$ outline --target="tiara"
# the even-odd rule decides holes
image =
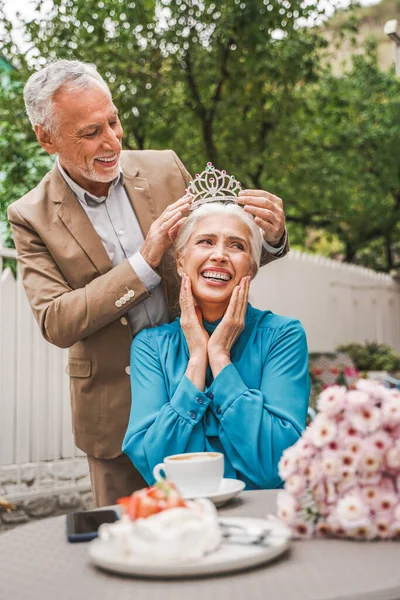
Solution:
[[[209,161],[203,172],[196,175],[194,180],[190,182],[186,192],[192,196],[191,211],[206,203],[215,202],[225,202],[223,203],[233,202],[241,189],[241,185],[233,175],[228,175],[225,170],[219,170],[214,167]]]

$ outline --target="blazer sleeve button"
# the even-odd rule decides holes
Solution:
[[[135,294],[134,290],[129,290],[128,293],[129,298],[133,298]]]
[[[118,308],[122,307],[122,302],[121,300],[117,300],[116,302],[115,300],[115,306]]]
[[[125,371],[127,375],[130,375],[130,366],[126,366],[125,369]]]

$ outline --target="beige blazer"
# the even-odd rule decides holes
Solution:
[[[128,321],[124,316],[131,308],[149,296],[147,291],[127,260],[113,268],[105,249],[85,212],[55,166],[33,190],[9,207],[8,216],[13,231],[23,283],[34,315],[46,340],[62,348],[69,348],[69,360],[67,371],[70,377],[70,386],[73,430],[76,445],[86,453],[101,458],[113,458],[121,454],[121,447],[128,421],[130,408],[129,362],[132,337]],[[145,237],[152,223],[168,205],[184,195],[190,176],[173,151],[146,151],[122,151],[121,159],[125,188]],[[171,320],[177,316],[179,284],[173,256],[169,251],[160,265],[159,270]],[[120,308],[115,303],[131,289],[134,296]],[[263,264],[275,258],[264,255]]]

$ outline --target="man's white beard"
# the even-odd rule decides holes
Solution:
[[[114,168],[108,172],[101,174],[96,171],[94,167],[90,167],[86,170],[82,170],[82,175],[87,179],[91,181],[102,183],[107,183],[111,182],[119,176],[120,170],[120,164],[118,159],[118,161]]]

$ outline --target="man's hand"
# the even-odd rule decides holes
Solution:
[[[251,277],[247,275],[241,279],[240,285],[236,286],[233,292],[227,309],[222,319],[210,337],[207,348],[210,367],[215,378],[231,361],[230,357],[231,349],[236,340],[244,328],[245,322],[245,317],[248,301],[249,289]]]
[[[283,203],[280,198],[264,190],[241,190],[237,198],[237,202],[244,205],[244,210],[250,213],[255,217],[255,221],[259,227],[264,231],[264,240],[272,246],[277,246],[285,230],[285,214],[283,208]]]
[[[140,252],[142,256],[153,269],[158,267],[162,258],[173,242],[180,226],[185,220],[190,207],[191,195],[185,195],[177,201],[169,206],[153,223],[145,239]]]

